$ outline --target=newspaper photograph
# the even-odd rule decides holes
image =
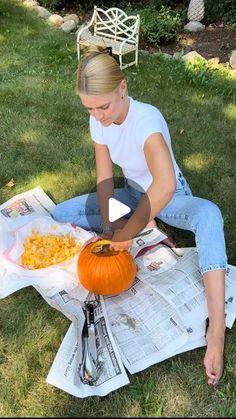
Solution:
[[[144,249],[148,250],[149,247],[155,246],[163,240],[167,238],[167,236],[157,228],[144,228],[138,235],[134,237],[131,249],[130,248],[130,253],[133,257],[133,258],[137,257],[139,253],[141,253]]]
[[[10,199],[6,202],[0,206],[0,224],[4,226],[4,229],[9,230],[14,230],[18,227],[22,226],[29,220],[35,216],[38,218],[39,214],[46,215],[50,215],[55,206],[55,204],[40,186],[39,186],[26,192],[17,195]]]
[[[138,275],[139,279],[144,279],[150,276],[155,276],[167,270],[171,267],[176,264],[176,263],[183,254],[182,252],[181,255],[179,249],[172,249],[165,245],[157,242],[157,245],[153,248],[144,253],[140,258],[137,254],[135,260],[138,267]]]

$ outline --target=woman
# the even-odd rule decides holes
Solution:
[[[111,247],[118,251],[129,248],[132,242],[132,238],[146,226],[155,226],[155,217],[172,226],[194,232],[199,258],[199,263],[205,286],[209,317],[209,324],[206,335],[207,349],[204,358],[204,363],[208,384],[217,385],[223,373],[223,361],[225,326],[225,271],[227,264],[222,216],[217,206],[210,201],[193,196],[189,187],[173,155],[169,131],[165,120],[159,110],[150,105],[136,101],[127,95],[127,83],[116,60],[105,50],[98,48],[85,54],[78,70],[77,91],[83,105],[90,112],[90,131],[95,148],[97,179],[97,193],[77,197],[60,204],[55,208],[54,217],[58,221],[74,223],[84,228],[101,232],[111,239]],[[112,196],[129,206],[132,210],[129,218],[109,223],[108,208],[108,199]],[[113,190],[112,162],[121,167],[125,177],[125,187]]]

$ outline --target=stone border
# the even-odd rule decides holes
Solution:
[[[17,0],[21,3],[26,7],[36,11],[39,17],[46,19],[49,25],[57,27],[68,33],[78,29],[79,19],[78,15],[76,14],[68,14],[64,16],[63,17],[58,14],[54,14],[38,4],[37,0]]]
[[[205,63],[212,69],[222,68],[228,70],[231,75],[236,76],[236,50],[232,51],[228,62],[223,65],[219,63],[219,57],[215,57],[207,60],[203,57],[196,51],[192,51],[185,54],[183,50],[179,52],[174,53],[173,55],[165,53],[159,52],[150,52],[146,50],[139,50],[139,53],[146,55],[161,56],[167,59],[182,59],[187,63],[196,64],[200,60]],[[69,33],[75,31],[75,35],[77,35],[77,32],[80,26],[79,23],[79,19],[78,15],[74,14],[68,14],[62,17],[58,14],[53,14],[45,8],[40,6],[36,0],[17,0],[21,3],[26,7],[35,10],[38,14],[38,16],[47,20],[49,25],[60,28],[65,32]]]
[[[146,50],[139,50],[139,53],[145,55],[160,56],[166,59],[182,59],[186,64],[190,63],[194,65],[200,61],[206,64],[209,68],[213,70],[220,69],[228,71],[230,75],[235,76],[236,78],[236,50],[232,50],[231,56],[229,62],[223,63],[219,63],[219,57],[215,57],[207,60],[201,55],[196,51],[191,51],[185,54],[184,50],[180,51],[181,52],[176,52],[172,55],[161,51],[157,52],[150,52]]]

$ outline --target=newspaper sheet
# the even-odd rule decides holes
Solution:
[[[136,258],[136,262],[140,269],[137,276],[160,293],[165,298],[169,301],[179,315],[183,324],[187,330],[192,328],[201,321],[203,322],[208,316],[208,312],[205,291],[202,274],[201,274],[198,261],[198,256],[196,248],[178,249],[171,249],[163,245],[159,245],[140,258]],[[226,326],[230,328],[234,322],[236,310],[235,298],[236,294],[236,266],[228,265],[226,276],[226,304],[225,308],[226,316]]]
[[[38,214],[46,215],[50,215],[52,211],[55,206],[55,204],[50,198],[43,190],[40,186],[30,190],[17,195],[7,201],[0,206],[0,225],[6,230],[14,230],[18,227],[22,226],[31,219],[40,215]]]
[[[34,286],[38,285],[47,292],[50,291],[54,294],[56,290],[74,288],[78,283],[78,279],[76,275],[77,255],[70,259],[62,263],[45,268],[32,270],[22,267],[20,260],[24,249],[23,244],[26,237],[31,234],[33,228],[41,234],[45,234],[49,233],[61,235],[68,235],[74,238],[75,242],[83,244],[92,237],[90,233],[78,227],[74,228],[68,223],[61,224],[54,221],[50,215],[39,215],[30,219],[28,223],[16,228],[14,232],[6,233],[7,237],[11,235],[11,240],[4,241],[4,235],[1,236],[2,246],[0,269],[1,280],[0,281],[0,299],[20,289],[31,285]]]
[[[71,325],[65,337],[55,358],[46,380],[50,384],[54,385],[71,394],[78,397],[85,397],[93,395],[104,396],[113,391],[129,383],[129,380],[120,357],[119,352],[112,335],[104,304],[102,297],[88,301],[96,302],[94,312],[94,322],[96,341],[96,354],[95,358],[89,359],[85,358],[93,355],[88,351],[83,360],[83,341],[82,336],[83,312],[79,302],[73,298],[71,299],[69,294],[63,292],[51,298],[55,301],[55,306],[59,305],[63,312],[72,314],[71,318],[75,321]],[[94,361],[94,379],[89,381],[84,384],[82,379],[86,378],[86,368],[89,369]],[[77,318],[73,319],[74,315]]]
[[[23,239],[35,224],[44,231],[56,230],[61,234],[69,231],[78,240],[84,243],[96,234],[67,224],[55,223],[50,214],[55,205],[40,187],[14,197],[0,206],[0,299],[26,286],[33,286],[42,296],[49,305],[62,313],[72,322],[57,353],[46,380],[47,382],[77,397],[85,397],[93,395],[103,396],[120,387],[129,383],[125,368],[131,373],[135,373],[175,355],[206,345],[205,337],[206,319],[208,315],[203,280],[199,268],[196,248],[171,249],[161,243],[166,236],[157,229],[145,229],[134,239],[131,251],[138,268],[137,276],[131,288],[124,293],[103,298],[89,293],[80,283],[76,273],[77,257],[72,258],[67,262],[43,269],[33,270],[24,269],[20,264],[20,254]],[[229,265],[226,277],[226,326],[232,328],[236,315],[236,267]]]
[[[179,314],[186,327],[188,327],[189,322],[195,323],[206,318],[208,314],[203,281],[198,262],[198,257],[196,249],[189,249],[183,256],[178,257],[174,254],[172,255],[170,250],[163,246],[160,246],[150,251],[148,255],[144,255],[139,265],[144,267],[140,275],[149,285],[163,295],[172,305]]]
[[[226,320],[226,326],[231,329],[233,325],[235,320],[236,314],[236,267],[232,265],[228,265],[228,268],[226,274],[226,286],[225,290],[226,296],[225,306]]]
[[[130,253],[134,258],[148,250],[153,247],[154,247],[163,240],[167,238],[167,236],[157,228],[144,228],[133,240],[132,246],[130,250]]]
[[[105,298],[106,309],[109,314],[109,320],[112,332],[122,357],[124,364],[130,373],[135,373],[144,369],[155,363],[159,362],[167,358],[170,351],[172,352],[185,344],[188,337],[187,333],[178,315],[168,301],[137,278],[132,287],[125,292],[119,295]]]

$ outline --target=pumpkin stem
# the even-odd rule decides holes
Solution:
[[[110,249],[110,245],[111,241],[109,240],[97,240],[99,241],[95,242],[91,249],[91,252],[95,254],[100,255],[109,256],[118,254],[119,252]]]

